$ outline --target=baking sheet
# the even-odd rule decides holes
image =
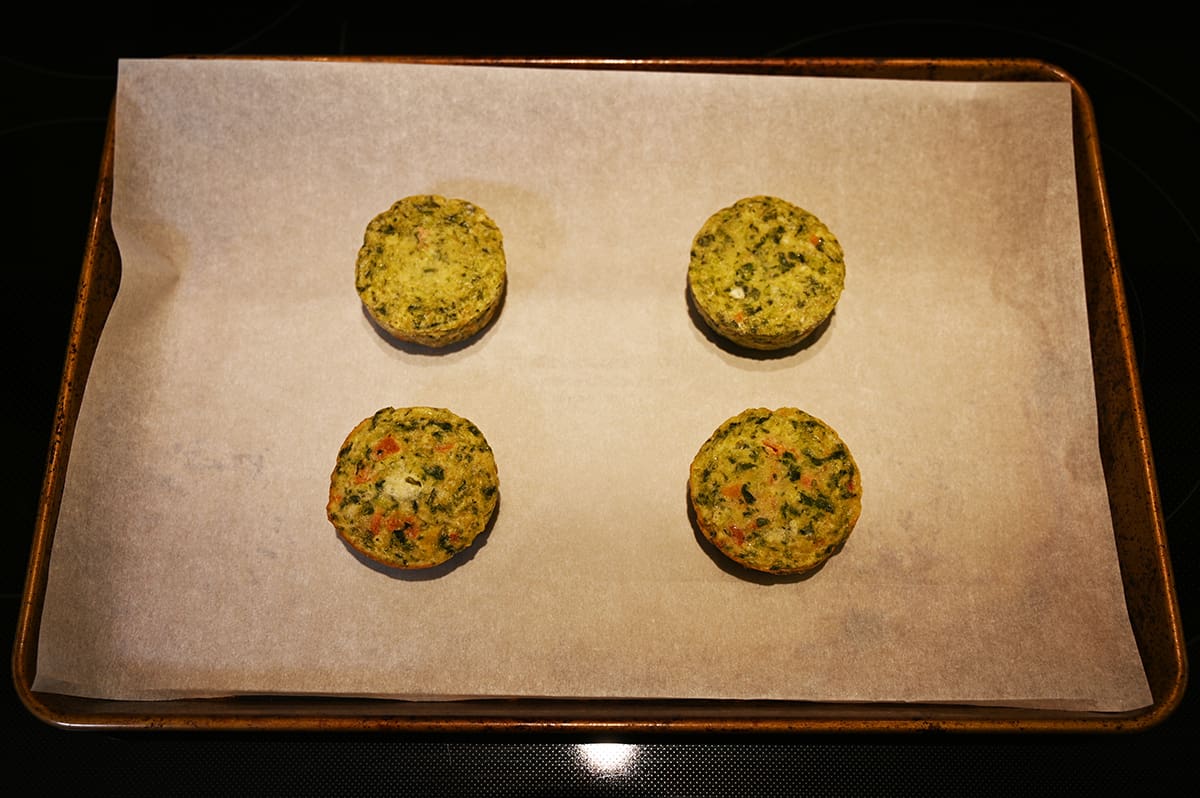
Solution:
[[[124,263],[121,291],[97,353],[76,433],[48,582],[35,689],[122,699],[266,692],[449,698],[470,695],[627,696],[933,701],[1120,710],[1150,703],[1127,623],[1098,454],[1075,201],[1068,86],[1055,84],[972,84],[401,65],[166,61],[123,61],[118,96],[113,220]],[[719,421],[747,406],[798,405],[836,425],[864,471],[865,515],[844,551],[810,580],[763,584],[728,571],[699,544],[686,516],[686,463]],[[349,427],[384,404],[445,404],[479,423],[496,450],[502,478],[501,514],[483,546],[434,578],[401,578],[368,568],[337,542],[322,513],[332,457]],[[812,346],[784,357],[755,359],[717,346],[688,314],[683,282],[690,236],[711,211],[751,192],[783,195],[822,216],[847,247],[848,286],[833,322]],[[367,219],[401,195],[430,191],[475,199],[504,229],[512,284],[499,321],[472,345],[438,356],[391,346],[374,333],[353,295],[352,262]]]

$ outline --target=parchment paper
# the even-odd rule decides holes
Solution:
[[[589,696],[926,701],[1124,710],[1151,703],[1124,604],[1098,450],[1073,167],[1069,86],[1055,83],[956,83],[389,64],[167,59],[122,61],[117,96],[113,222],[125,270],[83,400],[53,548],[35,689],[121,699],[260,693],[355,694],[396,697]],[[816,414],[838,429],[862,468],[864,515],[843,551],[809,579],[770,581],[741,575],[700,541],[686,510],[689,460],[721,421],[746,408],[788,405]],[[496,451],[503,497],[492,531],[469,553],[434,571],[400,575],[367,565],[338,540],[323,511],[338,446],[356,422],[387,405],[443,405],[477,423]],[[784,197],[821,216],[845,246],[848,283],[832,321],[810,345],[780,356],[748,357],[707,336],[686,301],[687,257],[695,231],[714,210],[759,192]],[[420,192],[467,198],[486,208],[504,232],[511,286],[497,321],[469,345],[434,354],[388,343],[364,316],[353,283],[353,263],[367,221],[400,197]]]

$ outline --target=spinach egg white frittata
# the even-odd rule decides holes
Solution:
[[[416,407],[396,408],[386,407],[360,422],[350,433],[341,447],[331,476],[327,516],[343,540],[366,557],[389,566],[405,569],[426,568],[440,564],[469,547],[486,527],[497,507],[499,487],[498,474],[493,452],[481,431],[471,422],[444,408]]]
[[[845,268],[843,249],[834,234],[814,214],[776,197],[754,195],[716,212],[704,223],[693,239],[688,270],[688,287],[698,313],[716,333],[741,346],[759,350],[777,350],[797,345],[814,332],[832,313],[844,288]]]
[[[747,568],[775,574],[798,574],[813,570],[841,549],[861,514],[862,487],[858,468],[846,444],[827,423],[797,408],[751,408],[724,421],[700,448],[690,467],[688,492],[699,529],[724,555]]]
[[[356,259],[355,286],[363,305],[379,327],[398,340],[439,348],[467,339],[484,328],[497,313],[508,280],[501,230],[483,209],[468,201],[433,195],[415,195],[399,200],[368,223]]]

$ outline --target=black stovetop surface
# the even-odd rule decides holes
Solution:
[[[1057,65],[1078,79],[1094,105],[1185,634],[1197,606],[1196,539],[1200,524],[1200,428],[1196,421],[1196,299],[1200,285],[1200,160],[1200,105],[1189,28],[1182,18],[1144,4],[1115,16],[1080,5],[1070,13],[1012,6],[981,11],[897,8],[895,13],[779,8],[766,21],[754,7],[685,2],[582,5],[525,14],[506,9],[477,17],[454,5],[422,12],[400,7],[370,13],[332,3],[296,2],[237,12],[217,7],[168,7],[149,19],[121,9],[71,11],[52,5],[7,14],[0,66],[0,134],[6,182],[7,306],[4,317],[9,360],[3,439],[11,445],[6,493],[13,518],[3,544],[0,590],[12,640],[34,524],[59,380],[118,58],[187,54],[420,55],[651,57],[875,56],[1036,58]],[[10,683],[2,708],[14,781],[28,771],[39,791],[79,790],[94,794],[333,793],[547,795],[679,795],[1085,793],[1104,788],[1170,792],[1175,780],[1192,781],[1197,715],[1194,690],[1164,723],[1141,733],[1115,735],[870,735],[656,739],[320,734],[117,734],[63,730],[44,724],[22,707]],[[712,20],[715,12],[758,22],[750,33]],[[597,742],[624,744],[605,752],[585,746]]]

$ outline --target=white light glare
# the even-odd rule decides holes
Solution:
[[[618,743],[589,743],[577,745],[578,752],[586,765],[593,772],[599,774],[615,774],[626,770],[635,760],[637,753],[637,745]]]

